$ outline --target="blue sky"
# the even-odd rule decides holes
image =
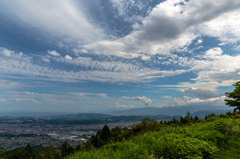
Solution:
[[[196,106],[206,105],[213,106],[224,106],[224,92],[233,90],[232,84],[240,79],[240,1],[232,0],[165,0],[93,0],[89,1],[81,0],[43,0],[39,1],[25,0],[17,0],[13,1],[0,0],[0,111],[26,110],[31,111],[79,112],[98,111],[112,111],[133,108],[174,106],[178,107],[191,105]]]

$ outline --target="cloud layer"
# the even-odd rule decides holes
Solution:
[[[150,54],[165,54],[187,46],[195,39],[199,36],[205,35],[219,37],[222,41],[226,42],[239,40],[238,38],[239,32],[237,28],[240,24],[237,20],[239,11],[240,3],[234,0],[230,1],[225,0],[219,1],[211,1],[204,0],[200,2],[198,1],[192,1],[186,2],[182,0],[175,0],[171,1],[166,1],[157,5],[141,23],[133,26],[134,30],[128,35],[123,38],[112,41],[100,41],[83,46],[87,49],[99,54],[111,54],[128,57],[135,57],[134,54],[143,52]],[[222,19],[226,18],[231,17],[228,23]],[[215,30],[219,30],[216,34]]]
[[[141,103],[140,106],[168,106],[180,106],[190,104],[208,103],[212,105],[223,105],[224,93],[234,83],[240,79],[240,30],[240,1],[232,0],[193,0],[189,1],[185,0],[148,1],[142,0],[137,1],[119,0],[82,1],[74,0],[54,0],[50,1],[44,0],[36,2],[29,0],[17,0],[13,2],[0,0],[0,16],[5,16],[8,20],[2,21],[0,28],[10,29],[6,31],[13,34],[18,38],[11,39],[0,31],[0,88],[1,94],[0,99],[1,103],[15,102],[23,104],[28,103],[39,105],[49,101],[53,106],[62,102],[64,106],[69,105],[75,107],[79,104],[96,106],[99,100],[104,108],[111,106],[115,109],[134,107]],[[18,35],[25,29],[30,31],[25,34],[34,40],[42,36],[32,36],[32,30],[36,35],[44,33],[48,35],[48,39],[37,39],[47,43],[46,47],[39,46],[39,48],[33,46],[30,40]],[[12,90],[30,92],[28,89],[34,90],[37,82],[47,82],[49,87],[22,96]],[[58,92],[54,94],[54,89],[61,88],[64,84],[72,86],[63,89],[69,89],[65,95],[60,96]],[[14,46],[17,40],[20,44],[23,41],[28,45],[16,50]],[[47,94],[56,99],[64,98],[59,102],[47,98]],[[86,83],[96,86],[93,89],[87,89]],[[29,51],[26,47],[33,47],[33,51]],[[83,91],[76,91],[76,88],[83,89]],[[70,95],[75,96],[70,99]],[[78,98],[84,101],[80,102]],[[110,92],[106,93],[109,88]]]

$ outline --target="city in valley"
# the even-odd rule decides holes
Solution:
[[[62,123],[55,119],[53,123],[51,120],[45,120],[28,117],[19,117],[15,118],[7,117],[0,117],[0,149],[7,150],[12,150],[18,148],[24,147],[28,144],[35,146],[44,146],[44,147],[52,145],[56,147],[56,146],[60,146],[66,141],[71,145],[75,147],[76,146],[85,142],[90,139],[92,135],[96,134],[96,132],[104,127],[103,119],[89,120],[85,121],[83,120],[79,122],[75,123],[71,121],[67,123]],[[107,123],[110,129],[118,126],[122,128],[126,128],[136,123],[136,121],[132,122],[128,122],[122,121],[123,122]],[[99,123],[94,123],[98,121]]]
[[[75,146],[82,144],[86,141],[91,138],[92,135],[96,134],[97,131],[103,128],[104,124],[77,125],[75,124],[66,125],[58,124],[48,124],[44,125],[40,124],[26,124],[16,123],[12,124],[6,123],[0,123],[0,137],[1,149],[9,150],[24,147],[28,144],[35,146],[51,146],[49,145],[60,146],[63,142],[67,141],[70,145]],[[113,123],[107,125],[111,128],[118,126],[123,127],[128,127],[135,122],[127,122],[125,123]]]

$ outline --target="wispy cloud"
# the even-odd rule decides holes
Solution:
[[[22,53],[22,52],[18,53],[10,50],[12,54],[11,58],[7,56],[1,59],[0,60],[0,65],[1,69],[0,72],[4,74],[14,74],[27,76],[34,77],[38,76],[47,79],[45,80],[67,81],[71,82],[74,81],[78,81],[87,80],[105,82],[141,82],[150,80],[156,78],[162,78],[168,76],[172,76],[186,72],[186,70],[179,70],[173,71],[161,70],[153,69],[139,65],[134,65],[130,63],[126,63],[121,61],[116,62],[114,61],[101,61],[93,60],[90,58],[80,57],[73,59],[71,56],[67,55],[64,57],[60,56],[49,58],[53,60],[67,64],[72,64],[80,66],[87,68],[86,70],[78,70],[80,71],[70,70],[56,69],[49,67],[38,65],[33,63],[32,57]],[[57,52],[51,52],[56,55]],[[0,55],[4,53],[0,52]]]
[[[116,105],[110,106],[110,108],[114,108],[118,109],[123,108],[129,108],[133,106],[129,105],[124,105],[117,103],[114,104]]]
[[[27,86],[23,84],[18,82],[15,82],[7,80],[0,80],[0,90],[9,90],[14,89],[12,90],[17,89],[19,89],[25,87],[23,86]]]
[[[15,100],[18,102],[27,102],[38,103],[38,101],[34,99],[28,98],[16,98]]]
[[[6,48],[0,47],[0,51],[4,57],[5,56],[9,57],[15,52]]]
[[[212,98],[204,99],[194,98],[186,96],[178,98],[173,98],[175,99],[167,104],[173,106],[179,106],[198,104],[207,104],[211,105],[220,106],[224,105],[224,102],[225,96],[216,97]]]
[[[87,97],[87,98],[90,97],[99,97],[105,99],[110,99],[110,97],[108,97],[108,95],[104,93],[90,93],[83,92],[79,93],[71,93],[71,94],[79,96],[84,98]]]
[[[152,100],[144,96],[142,97],[129,97],[123,96],[120,98],[127,99],[135,100],[142,101],[145,105],[149,105],[152,104]]]
[[[56,52],[55,50],[51,51],[48,50],[48,52],[47,50],[48,54],[55,56],[60,56],[60,53]]]
[[[0,0],[0,6],[8,9],[18,17],[25,22],[33,26],[51,33],[51,34],[56,35],[61,37],[66,36],[64,37],[69,37],[80,40],[89,41],[93,41],[97,39],[101,39],[104,35],[103,30],[94,26],[85,15],[83,12],[83,8],[79,8],[78,2],[75,0],[71,0],[67,1],[63,0],[52,0],[51,2],[47,0],[38,1],[34,2],[30,0],[17,0],[13,3],[8,1]]]

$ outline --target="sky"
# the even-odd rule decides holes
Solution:
[[[93,0],[89,1],[83,0],[18,0],[12,1],[0,0],[0,112],[9,111],[24,110],[28,111],[75,112],[107,112],[134,108],[174,106],[172,107],[195,106],[200,107],[204,105],[215,106],[224,106],[225,92],[234,90],[232,84],[236,83],[240,78],[240,1],[236,0],[136,0]]]

